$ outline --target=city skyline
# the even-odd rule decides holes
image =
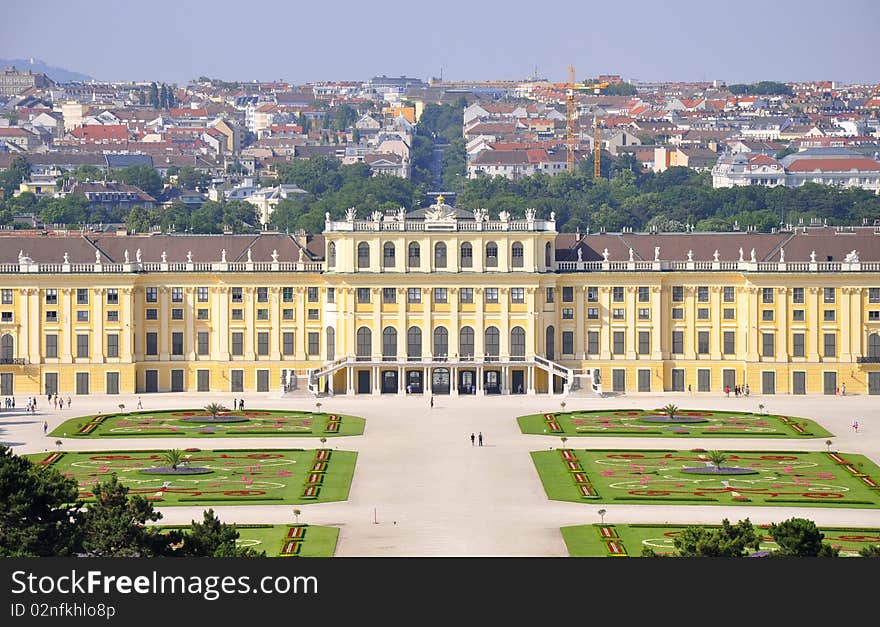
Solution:
[[[379,74],[455,80],[523,79],[536,74],[554,81],[566,80],[569,63],[575,66],[577,80],[601,73],[613,73],[635,81],[720,81],[728,82],[835,80],[842,83],[880,83],[880,68],[872,61],[880,56],[880,41],[874,34],[880,19],[879,5],[861,0],[841,0],[833,17],[824,16],[819,2],[782,2],[760,8],[760,14],[731,12],[730,16],[700,11],[704,5],[691,0],[678,1],[673,8],[631,2],[625,14],[605,6],[590,7],[565,2],[546,11],[546,21],[532,4],[470,5],[454,0],[428,14],[423,8],[412,14],[366,11],[348,1],[338,3],[332,16],[344,16],[334,22],[322,7],[292,7],[273,0],[260,6],[252,25],[203,0],[189,3],[184,11],[168,0],[158,0],[148,15],[137,5],[120,5],[110,14],[87,13],[85,2],[48,2],[53,20],[37,19],[27,3],[15,0],[8,4],[0,31],[0,58],[40,58],[47,63],[109,81],[161,81],[183,84],[200,76],[245,81],[285,80],[296,84],[326,80],[364,80]]]

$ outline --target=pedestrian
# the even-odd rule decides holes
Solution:
[[[237,410],[238,406],[238,399],[234,397],[232,407],[233,411]]]
[[[841,395],[844,396],[845,396],[846,392],[846,385],[847,384],[843,383],[841,389]]]
[[[852,427],[856,433],[858,432],[859,424],[857,420],[854,420],[852,424]]]
[[[43,427],[44,435],[46,435],[48,430],[48,425],[47,421],[44,421]]]
[[[434,404],[434,399],[433,395],[431,395],[430,400],[430,407],[433,408]]]
[[[478,437],[478,442],[480,447],[484,446],[483,445],[483,436],[482,432],[479,432]]]
[[[475,435],[473,432],[470,436],[470,439],[471,441],[473,447],[475,443]]]
[[[748,397],[750,392],[750,391],[748,383],[746,383],[745,388],[745,396]]]
[[[729,398],[730,391],[730,387],[729,386],[725,386],[725,389],[726,397]]]
[[[244,406],[245,402],[243,398],[239,400],[239,408],[242,412],[244,410]]]
[[[141,409],[143,408],[142,404],[142,400],[140,396],[138,398],[137,405],[137,409]]]
[[[67,397],[67,405],[69,409],[71,405],[71,398],[69,394]]]
[[[840,388],[838,385],[835,390],[835,394],[839,396],[840,394]]]

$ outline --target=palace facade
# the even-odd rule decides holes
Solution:
[[[753,394],[814,393],[880,394],[880,232],[874,228],[793,228],[776,233],[558,234],[554,218],[498,216],[452,208],[441,200],[427,209],[359,217],[351,209],[344,220],[326,220],[323,235],[152,235],[16,232],[0,233],[0,396],[32,394],[122,394],[179,391],[214,393],[305,390],[338,394],[507,394],[566,393],[572,390],[657,393],[663,391],[723,393],[725,387],[748,384]]]

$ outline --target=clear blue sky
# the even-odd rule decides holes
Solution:
[[[591,1],[451,0],[396,2],[265,0],[247,2],[219,0],[86,1],[82,0],[3,0],[0,10],[0,58],[39,58],[47,63],[107,80],[159,80],[182,83],[202,75],[233,80],[286,80],[298,83],[320,80],[364,80],[379,73],[427,78],[441,74],[448,79],[517,79],[537,73],[559,82],[566,79],[569,62],[575,65],[578,80],[602,72],[637,80],[724,80],[730,83],[763,80],[835,80],[846,83],[880,82],[880,3],[875,0],[778,0],[771,2],[725,2],[688,0],[604,2]]]

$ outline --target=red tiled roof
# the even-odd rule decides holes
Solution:
[[[797,159],[790,164],[786,169],[790,172],[834,172],[861,171],[880,172],[880,162],[874,160],[866,157],[856,157],[852,158],[807,158]]]
[[[129,135],[127,126],[123,125],[85,125],[72,130],[71,135],[76,138],[86,141],[101,141],[105,140],[124,141],[128,139]]]

